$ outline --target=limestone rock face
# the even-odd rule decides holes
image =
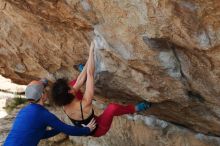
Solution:
[[[208,134],[220,135],[220,88],[219,84],[220,78],[220,4],[219,0],[211,0],[207,1],[199,0],[186,0],[182,1],[174,0],[116,0],[114,1],[102,0],[1,0],[0,6],[0,73],[18,83],[26,83],[31,80],[42,77],[46,77],[53,81],[59,77],[66,77],[71,78],[78,73],[71,67],[75,64],[86,61],[88,54],[89,42],[94,39],[96,43],[95,53],[96,65],[96,90],[100,95],[119,102],[131,102],[135,103],[140,100],[147,100],[154,103],[153,108],[145,114],[152,114],[162,119],[183,125],[199,132]]]

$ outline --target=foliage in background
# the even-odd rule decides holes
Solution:
[[[13,109],[17,107],[19,105],[27,103],[27,101],[24,97],[23,99],[23,95],[21,95],[14,93],[14,98],[7,99],[6,104],[6,106],[4,108],[8,114],[13,111]]]

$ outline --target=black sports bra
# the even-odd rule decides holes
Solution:
[[[84,119],[82,106],[82,102],[80,102],[80,108],[81,112],[82,120],[77,120],[73,119],[67,115],[65,111],[64,110],[65,113],[71,121],[75,126],[83,127],[82,124],[87,125],[92,119],[93,118],[95,117],[93,108],[92,111],[92,112],[88,118]]]

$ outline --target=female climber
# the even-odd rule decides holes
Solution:
[[[75,126],[81,127],[88,124],[93,118],[95,119],[97,124],[96,128],[90,134],[91,136],[98,137],[102,136],[106,134],[110,128],[114,116],[118,116],[126,114],[130,114],[141,111],[149,109],[151,107],[151,103],[144,101],[139,103],[135,105],[129,105],[125,106],[114,103],[109,104],[102,114],[98,116],[95,115],[93,109],[92,100],[94,96],[94,72],[95,68],[94,63],[94,56],[93,54],[95,45],[92,41],[90,48],[89,55],[87,62],[84,67],[82,65],[78,66],[80,71],[82,70],[76,81],[72,81],[68,83],[67,79],[62,78],[57,80],[53,85],[52,90],[52,98],[54,102],[57,106],[62,106],[64,111],[69,118]],[[84,83],[86,80],[86,87],[84,95],[81,93],[80,88]]]

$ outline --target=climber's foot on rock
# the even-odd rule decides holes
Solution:
[[[140,112],[148,109],[151,107],[151,103],[147,101],[141,101],[143,102],[139,102],[139,103],[135,105],[135,108],[136,112]]]
[[[80,72],[82,72],[83,68],[84,68],[84,64],[80,63],[81,64],[74,65],[73,67]]]

